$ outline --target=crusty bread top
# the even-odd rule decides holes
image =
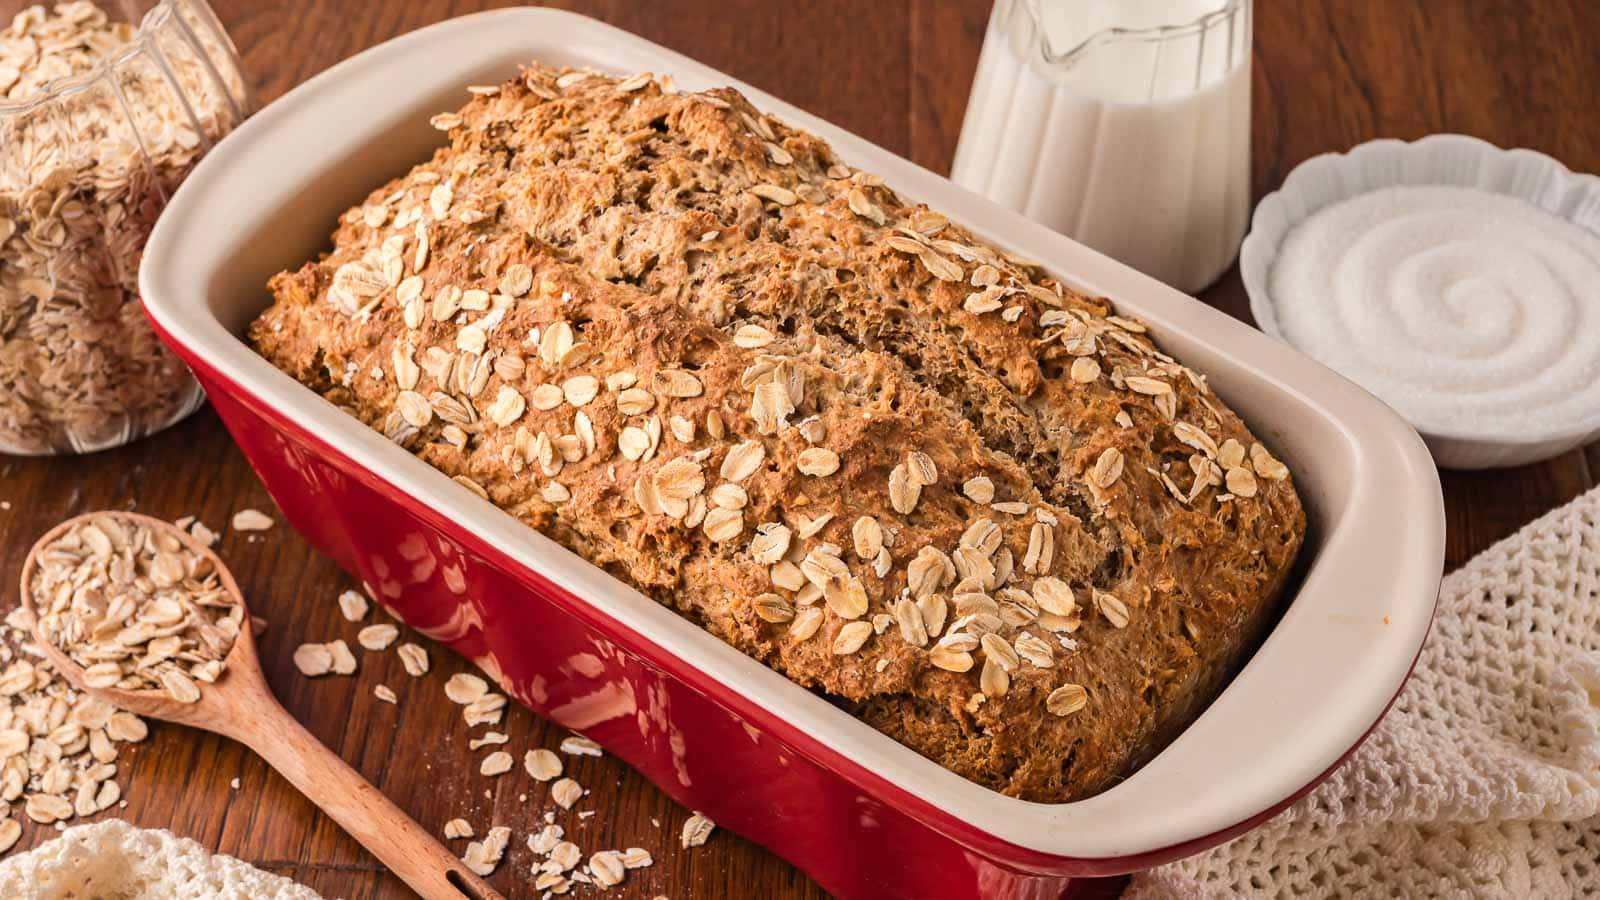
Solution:
[[[802,684],[824,690],[870,723],[959,773],[1018,797],[1062,801],[1105,788],[1197,709],[1270,607],[1300,544],[1305,520],[1287,472],[1194,373],[1160,352],[1140,323],[1068,288],[837,160],[822,141],[758,113],[734,90],[679,94],[667,79],[617,78],[536,66],[434,120],[450,145],[343,216],[330,255],[272,280],[275,302],[250,329],[253,343],[277,365],[482,495]]]

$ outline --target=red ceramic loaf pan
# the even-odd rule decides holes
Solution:
[[[695,62],[593,20],[562,12],[520,9],[462,18],[409,34],[339,64],[265,109],[215,148],[178,192],[149,242],[142,273],[143,300],[162,335],[191,365],[227,425],[293,526],[362,581],[394,614],[474,660],[512,696],[547,718],[594,738],[681,803],[781,854],[838,896],[857,898],[1053,898],[1077,879],[1128,872],[1213,846],[1265,819],[1313,786],[1356,747],[1395,697],[1426,637],[1443,558],[1443,511],[1436,471],[1415,432],[1372,397],[1292,350],[1128,268],[999,208],[900,158]],[[429,153],[441,140],[426,118],[465,101],[465,85],[503,80],[532,58],[611,71],[671,73],[684,90],[734,84],[761,107],[828,139],[844,158],[1091,293],[1106,295],[1146,321],[1166,348],[1201,371],[1294,470],[1312,522],[1299,580],[1278,624],[1219,699],[1157,758],[1102,795],[1070,804],[1035,804],[1006,797],[951,774],[747,657],[507,516],[254,356],[239,336],[268,300],[265,281],[323,249],[340,212]]]

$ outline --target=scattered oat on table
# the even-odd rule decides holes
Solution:
[[[353,674],[357,667],[357,662],[349,647],[343,639],[337,639],[325,645],[329,652],[331,661],[331,669],[334,674],[345,675]]]
[[[556,754],[547,749],[540,748],[528,751],[524,759],[524,767],[530,776],[541,782],[547,782],[560,776],[563,770],[563,763]]]
[[[485,776],[492,777],[498,776],[509,772],[514,764],[510,753],[503,751],[495,751],[484,758],[480,766],[480,773]]]
[[[235,513],[231,522],[233,530],[241,532],[252,532],[269,530],[276,523],[271,517],[261,511],[250,508],[246,508]]]
[[[472,871],[481,876],[486,877],[493,873],[503,856],[510,839],[510,827],[496,826],[491,828],[482,842],[472,842],[461,859]]]
[[[420,646],[414,643],[408,642],[403,644],[398,648],[397,652],[408,675],[412,677],[420,677],[429,671],[429,658],[426,651]]]
[[[564,809],[570,810],[575,803],[583,796],[584,790],[576,781],[569,777],[565,777],[555,782],[550,793],[551,798]]]
[[[603,755],[603,750],[597,742],[581,736],[574,735],[563,739],[560,745],[561,752],[571,755],[578,755],[599,757]]]
[[[399,633],[398,627],[392,624],[382,623],[368,626],[360,630],[357,639],[360,646],[369,651],[382,651],[392,644],[398,637]]]
[[[685,849],[701,846],[706,843],[715,827],[715,823],[710,819],[696,812],[684,824],[681,835],[681,844]]]
[[[358,622],[365,618],[369,610],[369,604],[366,598],[360,592],[353,590],[346,590],[339,595],[337,599],[343,617],[350,622]]]
[[[219,539],[219,534],[200,521],[196,520],[188,528],[189,533],[198,541],[208,547],[214,547]]]
[[[476,750],[486,746],[492,746],[503,745],[509,742],[509,736],[501,732],[490,731],[485,733],[480,737],[469,740],[469,749]]]
[[[496,725],[501,722],[508,699],[502,694],[489,693],[466,705],[463,710],[463,719],[469,726],[488,725]]]
[[[306,677],[317,677],[331,673],[333,666],[333,656],[327,645],[320,643],[303,643],[295,649],[292,659],[297,669]]]
[[[485,680],[469,673],[457,673],[448,680],[445,686],[445,692],[448,699],[455,703],[462,705],[470,704],[485,696],[488,692],[488,686]]]
[[[612,887],[621,883],[625,876],[625,868],[621,853],[613,850],[595,852],[590,856],[588,865],[589,871],[595,883],[601,887]]]

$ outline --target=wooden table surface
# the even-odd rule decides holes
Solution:
[[[1415,138],[1431,132],[1463,132],[1504,146],[1537,148],[1581,171],[1600,171],[1600,143],[1594,111],[1600,107],[1600,7],[1589,0],[1544,0],[1513,13],[1499,0],[1299,0],[1257,4],[1254,61],[1254,186],[1257,196],[1276,187],[1298,161],[1376,137]],[[990,0],[830,0],[801,3],[753,0],[597,0],[563,4],[678,50],[784,98],[938,172],[949,169]],[[511,896],[529,896],[531,853],[523,842],[548,793],[517,768],[497,780],[481,777],[458,708],[443,699],[442,682],[465,663],[431,642],[434,676],[410,680],[393,653],[364,654],[358,675],[309,681],[294,671],[289,654],[303,640],[355,639],[334,600],[352,582],[282,525],[256,537],[227,533],[219,547],[258,612],[272,623],[261,644],[270,682],[290,711],[426,826],[436,832],[459,815],[482,831],[492,823],[514,826],[513,847],[492,881]],[[408,891],[258,760],[232,742],[160,725],[147,742],[123,753],[124,817],[140,825],[165,827],[302,882],[331,898],[404,897]],[[0,605],[16,603],[15,574],[32,539],[66,516],[97,508],[130,507],[168,519],[191,514],[220,529],[240,507],[272,508],[265,492],[211,411],[205,410],[165,433],[123,449],[86,457],[0,460]],[[572,761],[569,771],[594,792],[579,805],[593,817],[561,816],[586,850],[640,846],[655,853],[655,866],[631,873],[622,897],[822,897],[820,889],[780,859],[728,832],[692,852],[676,849],[685,812],[613,758]],[[266,102],[346,56],[411,29],[498,3],[445,0],[211,0],[237,43],[259,101]],[[1444,473],[1451,568],[1533,518],[1573,497],[1600,479],[1600,444],[1538,465],[1484,473]],[[555,745],[563,735],[518,708],[506,718],[511,750]],[[1202,299],[1245,318],[1246,298],[1234,271]],[[400,693],[398,707],[375,701],[371,691],[382,682]],[[24,847],[54,834],[25,821]]]

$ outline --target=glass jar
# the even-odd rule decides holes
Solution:
[[[954,181],[1184,291],[1197,291],[1214,281],[1234,259],[1247,227],[1249,211],[1251,0],[998,0],[993,9],[951,173]]]
[[[204,396],[183,364],[160,343],[139,306],[136,281],[143,245],[167,199],[204,153],[247,114],[248,99],[235,49],[204,0],[121,0],[103,9],[82,0],[53,7],[25,7],[0,34],[0,453],[30,455],[89,452],[122,444],[166,427],[198,408]]]

